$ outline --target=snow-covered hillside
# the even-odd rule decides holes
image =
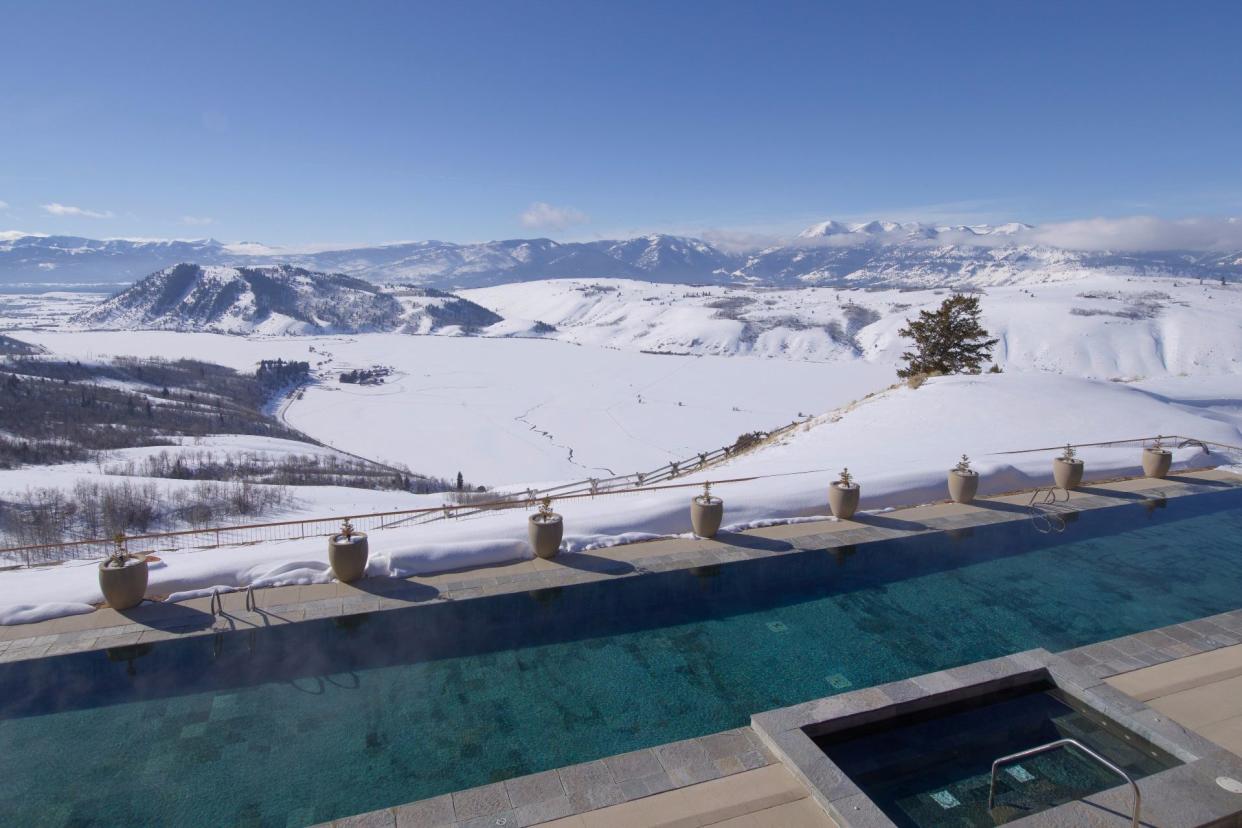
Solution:
[[[449,293],[431,288],[404,287],[394,287],[392,291],[403,307],[404,322],[401,328],[403,333],[418,334],[440,333],[445,334],[472,334],[503,321],[501,317],[488,309]]]
[[[391,330],[399,324],[402,313],[398,300],[369,283],[350,277],[317,273],[285,265],[255,268],[180,264],[155,273],[102,304],[75,317],[72,321],[81,326],[110,329],[162,329],[208,331],[227,333],[300,334],[333,331]]]
[[[908,319],[941,303],[945,290],[758,289],[654,284],[629,280],[553,280],[465,291],[461,295],[506,317],[505,326],[524,327],[537,320],[556,328],[545,336],[571,342],[634,350],[711,355],[755,355],[807,361],[862,360],[893,367],[908,344],[897,334]],[[1032,369],[1106,378],[1191,373],[1242,373],[1242,286],[1156,277],[1141,278],[1087,272],[1074,280],[987,288],[981,295],[985,326],[1000,340],[994,357],[1005,369]]]

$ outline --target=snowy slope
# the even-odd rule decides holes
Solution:
[[[400,301],[404,316],[401,332],[415,334],[446,333],[473,334],[482,328],[494,325],[503,321],[501,317],[488,309],[452,294],[431,288],[403,287],[393,286],[392,293]]]
[[[314,333],[330,331],[388,330],[397,326],[402,310],[395,298],[366,282],[344,276],[316,273],[288,266],[253,268],[181,264],[157,272],[100,305],[73,318],[74,323],[88,327],[134,330],[152,328],[239,333]]]
[[[897,332],[921,310],[937,307],[947,294],[942,290],[845,290],[821,288],[792,290],[652,284],[629,280],[558,280],[465,291],[462,295],[506,318],[505,328],[480,333],[496,335],[537,320],[556,328],[543,335],[566,341],[632,350],[709,355],[750,355],[825,362],[854,359],[895,366],[906,345]],[[1002,368],[1028,368],[1107,378],[1189,373],[1242,373],[1242,286],[1154,277],[1141,279],[1103,274],[1085,274],[1076,280],[989,288],[980,295],[985,325],[1000,340],[994,356]]]

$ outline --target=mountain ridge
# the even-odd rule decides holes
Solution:
[[[1132,274],[1242,280],[1242,251],[1214,252],[1175,249],[1126,252],[1077,250],[1039,243],[1032,226],[1017,222],[995,225],[939,225],[878,221],[847,224],[830,220],[810,226],[790,242],[737,251],[691,237],[659,234],[616,240],[559,242],[546,238],[499,240],[465,244],[430,240],[311,252],[284,252],[252,242],[228,244],[215,240],[96,240],[73,236],[0,235],[0,284],[126,284],[178,263],[192,262],[205,266],[258,267],[285,264],[315,272],[337,273],[377,283],[394,282],[450,290],[482,287],[547,278],[624,278],[663,283],[747,284],[761,286],[915,287],[1000,284],[1058,279],[1075,270],[1089,269]]]

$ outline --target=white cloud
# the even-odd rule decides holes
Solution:
[[[202,217],[186,215],[180,218],[180,223],[187,226],[206,226],[214,223],[214,219],[210,217]]]
[[[49,214],[54,216],[65,217],[79,217],[101,219],[106,219],[114,217],[114,213],[110,211],[95,211],[53,202],[53,203],[42,205],[43,210]]]
[[[1219,251],[1242,250],[1242,222],[1237,218],[1193,218],[1170,220],[1147,216],[1133,216],[1121,218],[1098,218],[1054,223],[1037,226],[1026,234],[1031,241],[1052,246],[1084,250],[1148,251],[1177,249]]]
[[[532,229],[542,229],[560,231],[565,229],[572,225],[585,223],[589,221],[589,217],[572,207],[559,207],[543,202],[534,202],[518,216],[523,226]]]
[[[4,210],[9,208],[10,205],[6,202],[2,200],[0,200],[0,210]]]

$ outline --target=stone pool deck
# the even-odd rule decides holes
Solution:
[[[255,589],[256,610],[247,610],[245,592],[222,593],[223,613],[213,614],[209,596],[173,604],[151,601],[125,612],[104,608],[89,613],[30,624],[0,626],[0,663],[202,635],[209,635],[317,619],[404,608],[435,601],[462,600],[760,558],[774,557],[806,550],[821,550],[945,530],[964,530],[983,525],[1030,519],[1031,491],[980,499],[969,506],[947,502],[857,515],[851,520],[828,519],[778,525],[734,533],[723,532],[712,540],[686,537],[644,542],[562,556],[552,560],[536,559],[404,579],[366,578],[352,584],[335,583]],[[1162,480],[1136,478],[1087,484],[1056,505],[1059,511],[1084,511],[1155,498],[1171,498],[1242,486],[1242,477],[1218,469],[1182,473]],[[382,544],[382,534],[376,534],[372,543]]]

